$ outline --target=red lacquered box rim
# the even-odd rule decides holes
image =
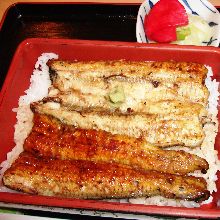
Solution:
[[[0,131],[1,149],[0,162],[6,159],[6,153],[13,148],[13,127],[16,121],[16,114],[9,110],[16,106],[18,101],[18,97],[24,94],[25,89],[27,89],[29,84],[29,79],[35,63],[42,52],[51,52],[58,53],[61,59],[96,60],[116,59],[137,60],[170,60],[200,62],[213,67],[215,77],[219,82],[220,66],[220,48],[208,47],[185,46],[162,44],[145,44],[121,42],[92,41],[86,40],[50,39],[40,39],[34,38],[32,39],[27,39],[19,45],[14,56],[0,95]],[[142,205],[112,202],[90,200],[70,199],[31,195],[0,192],[0,202],[49,206],[104,211],[143,214],[150,214],[169,215],[189,217],[212,218],[216,218],[220,216],[220,210],[217,205],[217,200],[220,196],[215,196],[214,203],[209,206],[205,206],[198,208],[190,208]],[[216,141],[219,143],[219,136]],[[23,79],[22,76],[28,76]]]

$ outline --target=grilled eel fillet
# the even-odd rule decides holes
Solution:
[[[87,107],[97,105],[97,107],[102,106],[103,104],[111,108],[111,103],[108,99],[109,93],[119,86],[121,86],[125,94],[125,102],[119,107],[124,111],[128,108],[135,109],[144,108],[144,103],[170,100],[185,101],[199,103],[206,107],[209,94],[208,90],[204,84],[207,72],[207,68],[202,64],[179,62],[146,62],[124,61],[101,61],[79,62],[52,61],[48,63],[50,70],[50,74],[53,86],[59,90],[59,97],[64,95],[62,99],[64,101],[65,99],[65,94],[72,95],[72,100],[79,99],[83,100]],[[101,98],[102,103],[98,103]]]
[[[88,199],[121,198],[161,195],[165,197],[170,198],[199,201],[206,200],[209,196],[209,192],[206,188],[206,183],[204,179],[191,176],[185,176],[159,173],[154,171],[144,172],[130,168],[129,167],[117,164],[75,160],[66,160],[38,158],[28,153],[22,152],[19,157],[5,173],[3,177],[3,181],[4,185],[12,189],[18,190],[27,193],[52,196]]]
[[[195,155],[190,154],[183,151],[175,151],[171,150],[167,151],[153,146],[141,139],[138,139],[122,135],[113,135],[110,133],[103,131],[77,129],[72,126],[65,125],[58,120],[50,116],[37,114],[34,114],[34,120],[33,118],[34,125],[31,132],[24,142],[24,150],[30,152],[36,156],[56,158],[64,160],[66,159],[73,160],[89,160],[97,162],[115,162],[131,166],[132,167],[145,170],[152,170],[174,174],[186,174],[198,170],[202,170],[204,173],[208,168],[208,163],[203,159]]]
[[[67,124],[75,126],[84,129],[91,129],[102,130],[116,134],[121,134],[136,137],[136,138],[141,137],[145,138],[147,142],[157,146],[164,147],[178,145],[192,147],[196,147],[200,145],[204,138],[204,132],[202,128],[202,123],[197,115],[179,115],[175,114],[161,115],[155,114],[133,113],[124,114],[116,112],[100,111],[94,108],[84,109],[74,109],[63,106],[59,103],[47,101],[41,101],[30,104],[32,111],[36,113],[47,114],[55,117]]]
[[[188,102],[183,102],[175,100],[165,100],[165,101],[137,103],[137,105],[133,105],[125,103],[118,105],[113,105],[107,101],[105,97],[100,97],[98,94],[97,96],[87,95],[83,98],[81,93],[75,92],[70,92],[68,93],[59,93],[59,94],[44,98],[44,101],[53,101],[59,103],[64,106],[70,109],[75,109],[76,104],[80,107],[90,108],[95,106],[97,110],[98,109],[103,110],[109,109],[113,111],[119,111],[123,113],[138,112],[142,112],[148,114],[152,114],[163,115],[172,114],[186,116],[194,115],[199,117],[200,121],[203,123],[209,122],[208,112],[204,106],[200,104],[196,103]]]

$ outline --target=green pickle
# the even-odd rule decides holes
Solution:
[[[186,37],[191,34],[191,31],[189,27],[187,26],[185,27],[178,27],[176,30],[177,36],[177,40],[185,40]]]

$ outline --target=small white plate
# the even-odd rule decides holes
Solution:
[[[220,42],[220,14],[216,8],[209,2],[206,0],[179,0],[179,2],[183,5],[186,10],[187,14],[192,14],[201,16],[203,19],[207,21],[209,25],[213,30],[213,35],[208,42],[203,42],[202,45],[205,46],[213,46],[218,47]],[[145,0],[140,6],[137,18],[136,29],[136,34],[137,42],[142,43],[151,43],[154,41],[150,41],[147,37],[144,30],[144,19],[151,9],[158,1],[159,0]]]

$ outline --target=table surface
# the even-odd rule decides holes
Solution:
[[[144,1],[142,0],[20,0],[22,1],[16,0],[1,0],[0,3],[0,21],[4,15],[5,11],[12,5],[19,2],[25,3],[23,2],[81,2],[88,3],[92,2],[99,3],[123,3],[136,4],[140,4]],[[211,3],[216,6],[220,6],[220,0],[210,0]]]

